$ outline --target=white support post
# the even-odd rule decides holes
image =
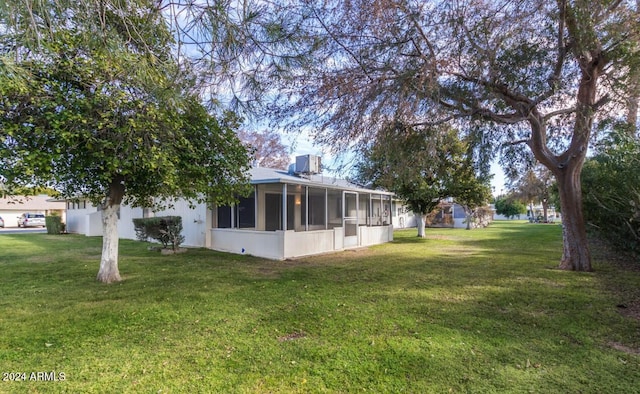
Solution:
[[[287,183],[283,184],[282,195],[282,229],[283,231],[287,231]]]

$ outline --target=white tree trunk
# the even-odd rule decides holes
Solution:
[[[117,213],[120,205],[118,204],[112,205],[104,204],[102,211],[103,244],[100,268],[96,279],[104,283],[109,283],[121,281],[121,279],[118,268],[118,249],[119,241],[117,225],[118,221]]]
[[[422,214],[416,212],[415,216],[418,232],[418,237],[424,238],[426,237],[425,232],[425,222]]]

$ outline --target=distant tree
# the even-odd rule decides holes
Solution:
[[[5,187],[5,185],[0,184],[0,197],[7,197],[24,196],[47,195],[51,197],[59,196],[59,192],[49,187],[35,187],[31,186],[19,187],[15,187],[10,190]]]
[[[434,210],[443,198],[452,197],[464,207],[469,216],[469,222],[474,209],[486,202],[489,194],[489,187],[476,175],[474,167],[469,155],[468,145],[459,139],[457,130],[449,128],[443,130],[426,127],[411,127],[398,122],[392,122],[380,130],[372,145],[365,149],[356,167],[356,182],[386,189],[397,194],[415,214],[418,225],[418,236],[424,237],[424,216]]]
[[[491,198],[491,189],[489,185],[489,179],[484,177],[478,177],[470,157],[458,158],[458,163],[455,171],[451,174],[450,183],[448,187],[448,194],[459,204],[463,207],[466,215],[466,228],[470,231],[473,219],[476,215],[476,211],[480,208],[487,205]]]
[[[504,216],[508,218],[512,218],[518,216],[527,212],[527,207],[521,202],[515,198],[507,196],[498,198],[495,202],[496,213]]]
[[[249,155],[236,136],[237,119],[232,113],[216,119],[201,104],[192,75],[179,67],[178,59],[172,55],[172,34],[167,28],[162,14],[153,1],[121,2],[73,2],[49,1],[6,1],[0,16],[0,24],[7,32],[0,41],[0,53],[6,54],[0,73],[0,179],[10,187],[52,187],[68,198],[86,197],[102,209],[103,245],[98,280],[107,283],[121,280],[118,267],[118,209],[123,202],[132,206],[153,206],[178,197],[209,203],[227,203],[247,190]]]
[[[512,184],[511,190],[515,197],[529,204],[530,215],[534,216],[534,211],[533,204],[540,203],[543,208],[543,218],[546,223],[548,220],[548,209],[551,198],[551,188],[553,184],[553,179],[551,173],[544,166],[538,166],[529,170]]]
[[[272,130],[264,130],[260,132],[252,132],[244,130],[238,130],[238,138],[247,146],[249,150],[253,152],[254,166],[286,170],[290,163],[290,149],[283,144],[281,135],[277,132]]]

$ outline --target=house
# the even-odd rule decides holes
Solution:
[[[464,207],[456,202],[451,198],[447,198],[442,200],[434,210],[426,218],[426,227],[432,227],[467,228],[467,216]],[[493,220],[493,211],[488,207],[480,207],[475,210],[471,224],[471,228],[479,228],[488,226]]]
[[[24,213],[40,213],[46,215],[57,215],[62,217],[63,223],[65,220],[65,202],[53,201],[49,195],[44,195],[26,196],[4,196],[0,197],[0,215],[4,220],[5,227],[17,227],[18,223],[17,219]]]
[[[343,180],[320,174],[319,157],[308,155],[299,157],[289,171],[264,168],[254,168],[249,171],[253,193],[247,197],[240,198],[237,204],[209,209],[201,203],[192,209],[185,201],[178,200],[172,209],[156,212],[139,208],[121,207],[119,228],[120,238],[136,239],[132,219],[137,217],[175,215],[182,217],[186,246],[196,246],[234,253],[247,254],[278,260],[368,246],[393,240],[393,219],[396,215],[396,208],[392,200],[393,193],[362,188]],[[87,201],[68,202],[67,231],[90,235],[101,235],[101,213]]]
[[[120,238],[129,239],[137,239],[132,219],[137,218],[159,216],[181,216],[183,224],[183,234],[185,238],[183,245],[195,247],[205,247],[206,230],[205,224],[208,211],[202,203],[192,208],[185,200],[176,200],[171,208],[154,212],[148,208],[136,208],[126,205],[122,205],[118,213],[118,230]],[[66,230],[71,233],[82,234],[88,236],[102,236],[102,215],[100,207],[95,206],[88,200],[81,199],[73,201],[67,199],[67,213]]]

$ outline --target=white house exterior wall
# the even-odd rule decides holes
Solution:
[[[205,204],[198,204],[191,208],[186,200],[177,200],[172,209],[156,212],[155,216],[182,216],[183,229],[182,233],[185,237],[184,246],[197,247],[203,247],[206,245],[205,241],[207,229],[207,225],[206,220],[208,211]],[[136,217],[141,218],[143,213],[141,211]],[[132,236],[135,238],[135,231]]]
[[[221,229],[216,228],[211,229],[212,235],[212,243],[211,248],[215,250],[240,254],[247,254],[277,260],[283,260],[285,257],[283,253],[284,249],[284,231],[263,231],[230,229]]]
[[[86,214],[85,219],[85,236],[102,236],[102,216],[101,212],[94,212]]]
[[[80,208],[72,208],[70,205],[67,210],[66,226],[66,230],[71,233],[76,233],[81,234],[88,235],[89,231],[90,225],[89,215],[96,212],[96,208],[87,203],[86,208],[78,209]]]
[[[143,218],[143,212],[142,208],[133,208],[123,204],[120,208],[120,212],[118,224],[118,229],[119,237],[125,239],[136,239],[135,231],[133,223],[134,218]],[[165,216],[160,214],[159,214],[156,216]]]
[[[335,248],[335,239],[334,235],[337,229],[299,232],[291,231],[286,232],[284,240],[284,252],[285,258],[289,258],[324,253],[328,251],[340,250]]]
[[[216,228],[211,229],[211,235],[212,243],[210,247],[215,250],[240,254],[246,254],[276,260],[281,260],[344,250],[344,232],[342,227],[337,227],[332,229],[324,230],[295,232],[291,230],[287,231],[257,231],[253,230]],[[359,243],[356,247],[368,246],[387,242],[393,240],[393,226],[360,227]]]
[[[186,201],[182,200],[178,200],[174,204],[173,208],[161,211],[155,212],[154,216],[182,216],[183,228],[182,234],[185,236],[184,246],[200,247],[205,247],[206,223],[207,210],[205,204],[198,204],[192,210]],[[102,236],[102,223],[101,212],[94,206],[87,201],[86,208],[68,209],[66,226],[68,232],[81,234],[88,236]],[[120,209],[118,228],[119,237],[125,239],[136,239],[135,229],[133,223],[133,218],[143,218],[143,209],[123,205]]]
[[[386,226],[371,226],[373,227],[361,226],[360,229],[360,246],[369,246],[388,242],[393,240],[393,226],[390,225]]]

